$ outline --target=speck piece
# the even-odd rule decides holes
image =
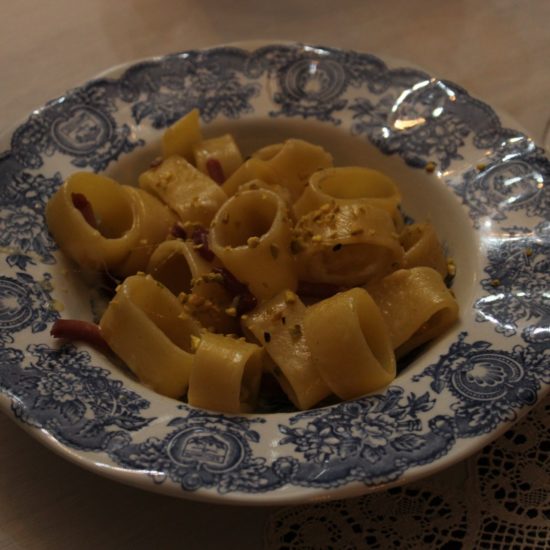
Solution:
[[[256,236],[252,236],[247,239],[247,246],[250,248],[256,248],[260,243],[260,238]]]
[[[432,173],[435,171],[436,167],[437,166],[435,162],[431,161],[430,161],[425,164],[425,168],[426,172],[431,173]]]
[[[297,299],[297,297],[295,293],[289,290],[285,291],[284,299],[285,303],[290,305],[296,303]]]
[[[226,314],[231,317],[236,317],[237,315],[237,311],[236,307],[232,306],[227,308],[226,307],[225,312]]]

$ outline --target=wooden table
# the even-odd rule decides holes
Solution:
[[[503,0],[440,2],[433,0],[388,0],[384,3],[355,0],[279,0],[275,2],[247,0],[165,0],[161,3],[144,0],[91,0],[80,2],[65,0],[5,0],[0,14],[0,131],[6,131],[24,119],[31,110],[112,65],[153,55],[247,39],[286,39],[373,52],[410,61],[435,74],[458,83],[499,110],[507,111],[540,143],[550,111],[550,34],[547,27],[550,17],[550,3],[544,0]],[[0,416],[0,549],[89,549],[152,548],[261,548],[264,522],[273,509],[246,509],[198,504],[151,494],[111,482],[82,470],[42,447],[5,416]]]

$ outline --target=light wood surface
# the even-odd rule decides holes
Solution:
[[[0,1],[0,133],[8,130],[25,118],[31,110],[112,65],[153,55],[247,39],[284,39],[356,49],[407,60],[449,80],[455,81],[494,107],[510,114],[540,143],[550,111],[550,31],[550,3],[546,0],[427,1],[303,0],[167,0],[156,2],[149,0],[18,0]],[[271,509],[232,508],[181,501],[122,486],[82,470],[42,447],[3,414],[0,418],[0,550],[35,549],[196,548],[261,549],[263,525]]]

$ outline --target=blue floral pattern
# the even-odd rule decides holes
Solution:
[[[176,428],[163,439],[149,438],[143,443],[124,446],[113,453],[115,459],[119,463],[133,468],[137,466],[151,472],[163,472],[161,476],[154,474],[154,480],[158,483],[164,481],[166,476],[186,490],[193,491],[201,488],[216,487],[221,494],[237,491],[252,492],[273,490],[281,481],[271,470],[265,458],[254,457],[250,447],[250,442],[259,442],[260,434],[251,428],[252,424],[265,422],[265,419],[232,418],[184,407],[185,416],[173,418],[167,425]]]
[[[15,130],[0,157],[0,242],[3,270],[0,276],[0,391],[18,419],[49,433],[53,438],[86,459],[88,451],[100,452],[112,463],[137,477],[149,474],[155,484],[178,485],[184,493],[257,496],[273,494],[301,498],[293,489],[323,490],[363,486],[402,482],[412,468],[425,472],[467,441],[484,442],[494,431],[515,420],[520,410],[534,405],[550,384],[550,305],[547,288],[550,259],[549,191],[550,162],[531,140],[515,130],[503,128],[496,113],[458,86],[412,68],[391,67],[374,55],[286,43],[254,49],[226,48],[186,52],[132,65],[115,78],[95,80],[46,105]],[[149,400],[127,388],[122,371],[93,365],[92,355],[76,346],[53,347],[47,329],[59,315],[54,306],[59,269],[56,248],[44,227],[45,204],[67,175],[64,164],[99,171],[145,144],[140,137],[139,127],[162,129],[196,106],[205,122],[249,117],[314,119],[368,140],[384,154],[398,156],[414,170],[435,162],[441,179],[461,201],[485,245],[477,290],[470,307],[483,335],[472,341],[464,331],[427,368],[413,366],[381,393],[307,412],[238,416],[215,414],[159,398]],[[159,418],[143,414],[148,409],[160,412]],[[443,181],[441,173],[448,169],[452,175]]]
[[[459,150],[465,145],[466,140],[473,132],[476,137],[490,128],[494,133],[493,140],[502,134],[499,121],[495,118],[494,113],[469,97],[467,93],[456,85],[433,79],[421,73],[413,72],[402,74],[396,72],[397,79],[390,74],[389,79],[393,83],[392,92],[375,99],[367,98],[357,98],[350,108],[353,113],[353,132],[357,135],[365,135],[385,154],[399,154],[410,166],[423,167],[429,162],[435,163],[443,170],[447,169],[452,161],[464,159]]]
[[[461,333],[457,341],[451,345],[448,353],[442,356],[438,362],[426,368],[421,375],[414,377],[417,381],[424,377],[431,378],[430,387],[440,395],[446,388],[457,400],[452,404],[454,426],[459,437],[470,437],[489,432],[502,423],[517,419],[517,410],[536,402],[538,392],[543,384],[550,384],[550,349],[546,347],[516,346],[510,351],[495,351],[491,349],[491,343],[484,341],[466,342],[466,333]]]
[[[259,85],[253,82],[242,82],[244,68],[247,58],[240,50],[223,49],[221,50],[210,50],[204,53],[192,52],[164,58],[160,61],[137,65],[128,70],[122,78],[120,83],[122,99],[132,103],[132,116],[137,123],[150,118],[153,128],[163,128],[171,124],[191,109],[198,108],[203,119],[208,122],[221,115],[232,119],[253,111],[250,100],[259,94]]]
[[[54,264],[54,258],[52,253],[57,247],[48,232],[44,232],[44,212],[47,201],[61,183],[61,175],[57,172],[50,179],[40,174],[36,175],[21,170],[9,153],[0,157],[0,206],[2,213],[0,220],[0,247],[8,251],[6,261],[10,266],[25,270],[28,265],[36,265],[37,263]]]
[[[52,288],[50,273],[44,274],[43,279],[39,281],[34,280],[32,276],[23,272],[17,272],[15,278],[0,275],[0,345],[14,342],[14,334],[30,327],[33,334],[45,330],[48,324],[58,318],[59,314],[53,307],[53,302],[50,295]]]
[[[22,368],[24,357],[23,351],[6,348],[0,349],[0,388],[18,398],[13,404],[14,412],[20,419],[47,430],[64,443],[74,448],[98,451],[118,446],[130,440],[129,433],[144,427],[154,418],[143,418],[141,411],[149,407],[149,402],[137,394],[126,389],[120,381],[110,379],[108,370],[90,365],[90,355],[71,346],[53,349],[45,345],[29,345],[26,351],[34,358],[29,366]]]
[[[550,178],[550,162],[544,155],[542,150],[536,147],[530,139],[522,138],[518,144],[517,135],[513,142],[513,146],[508,142],[498,148],[496,154],[490,156],[487,162],[465,172],[461,181],[453,190],[461,197],[468,210],[475,227],[479,229],[481,221],[488,218],[500,222],[507,220],[510,213],[520,210],[525,216],[545,218],[550,210],[550,188],[546,183]]]
[[[550,273],[550,222],[542,222],[532,229],[516,227],[504,228],[510,238],[487,251],[489,265],[484,269],[489,277],[481,280],[482,287],[488,294],[478,299],[475,303],[478,321],[490,321],[494,323],[497,331],[507,336],[515,335],[520,320],[530,321],[523,331],[525,340],[532,342],[550,342],[550,299],[548,295],[548,273]],[[539,319],[537,325],[532,322]]]
[[[294,459],[295,468],[288,477],[291,482],[300,485],[323,487],[336,487],[353,480],[369,485],[394,480],[409,466],[432,460],[446,453],[454,441],[454,435],[449,423],[442,422],[434,429],[426,431],[426,424],[421,420],[422,413],[428,412],[433,408],[435,401],[427,391],[418,397],[414,392],[406,393],[400,386],[391,386],[384,394],[364,398],[348,403],[342,403],[327,410],[321,409],[298,414],[290,418],[288,426],[280,425],[279,429],[284,435],[280,445],[293,445],[295,453],[303,455],[304,461]]]
[[[90,168],[96,171],[104,170],[110,162],[117,159],[121,154],[130,152],[144,142],[131,139],[131,129],[126,123],[118,126],[112,114],[118,110],[115,101],[118,94],[118,84],[107,80],[97,80],[46,106],[38,113],[33,114],[26,123],[21,126],[14,132],[11,142],[11,152],[15,159],[25,168],[40,168],[44,162],[43,156],[50,157],[58,152],[72,157],[71,163],[78,168]]]

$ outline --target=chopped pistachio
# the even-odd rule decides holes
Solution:
[[[285,290],[284,300],[286,304],[292,304],[296,303],[297,297],[295,293],[289,290]]]
[[[233,306],[226,308],[225,311],[226,314],[231,317],[236,317],[237,315],[237,309]]]
[[[260,243],[260,238],[256,236],[252,236],[247,239],[247,246],[250,248],[256,248]]]
[[[222,274],[220,273],[211,272],[202,276],[202,280],[206,282],[214,282],[222,284],[224,282],[224,278]]]
[[[195,294],[191,294],[189,297],[188,302],[190,306],[195,307],[199,307],[203,305],[205,301],[205,298],[201,296]]]
[[[191,335],[190,337],[191,347],[192,352],[194,352],[195,353],[198,349],[200,345],[201,341],[201,338],[195,335]]]
[[[447,262],[447,271],[449,276],[454,277],[456,274],[456,266],[453,259],[448,259]]]

